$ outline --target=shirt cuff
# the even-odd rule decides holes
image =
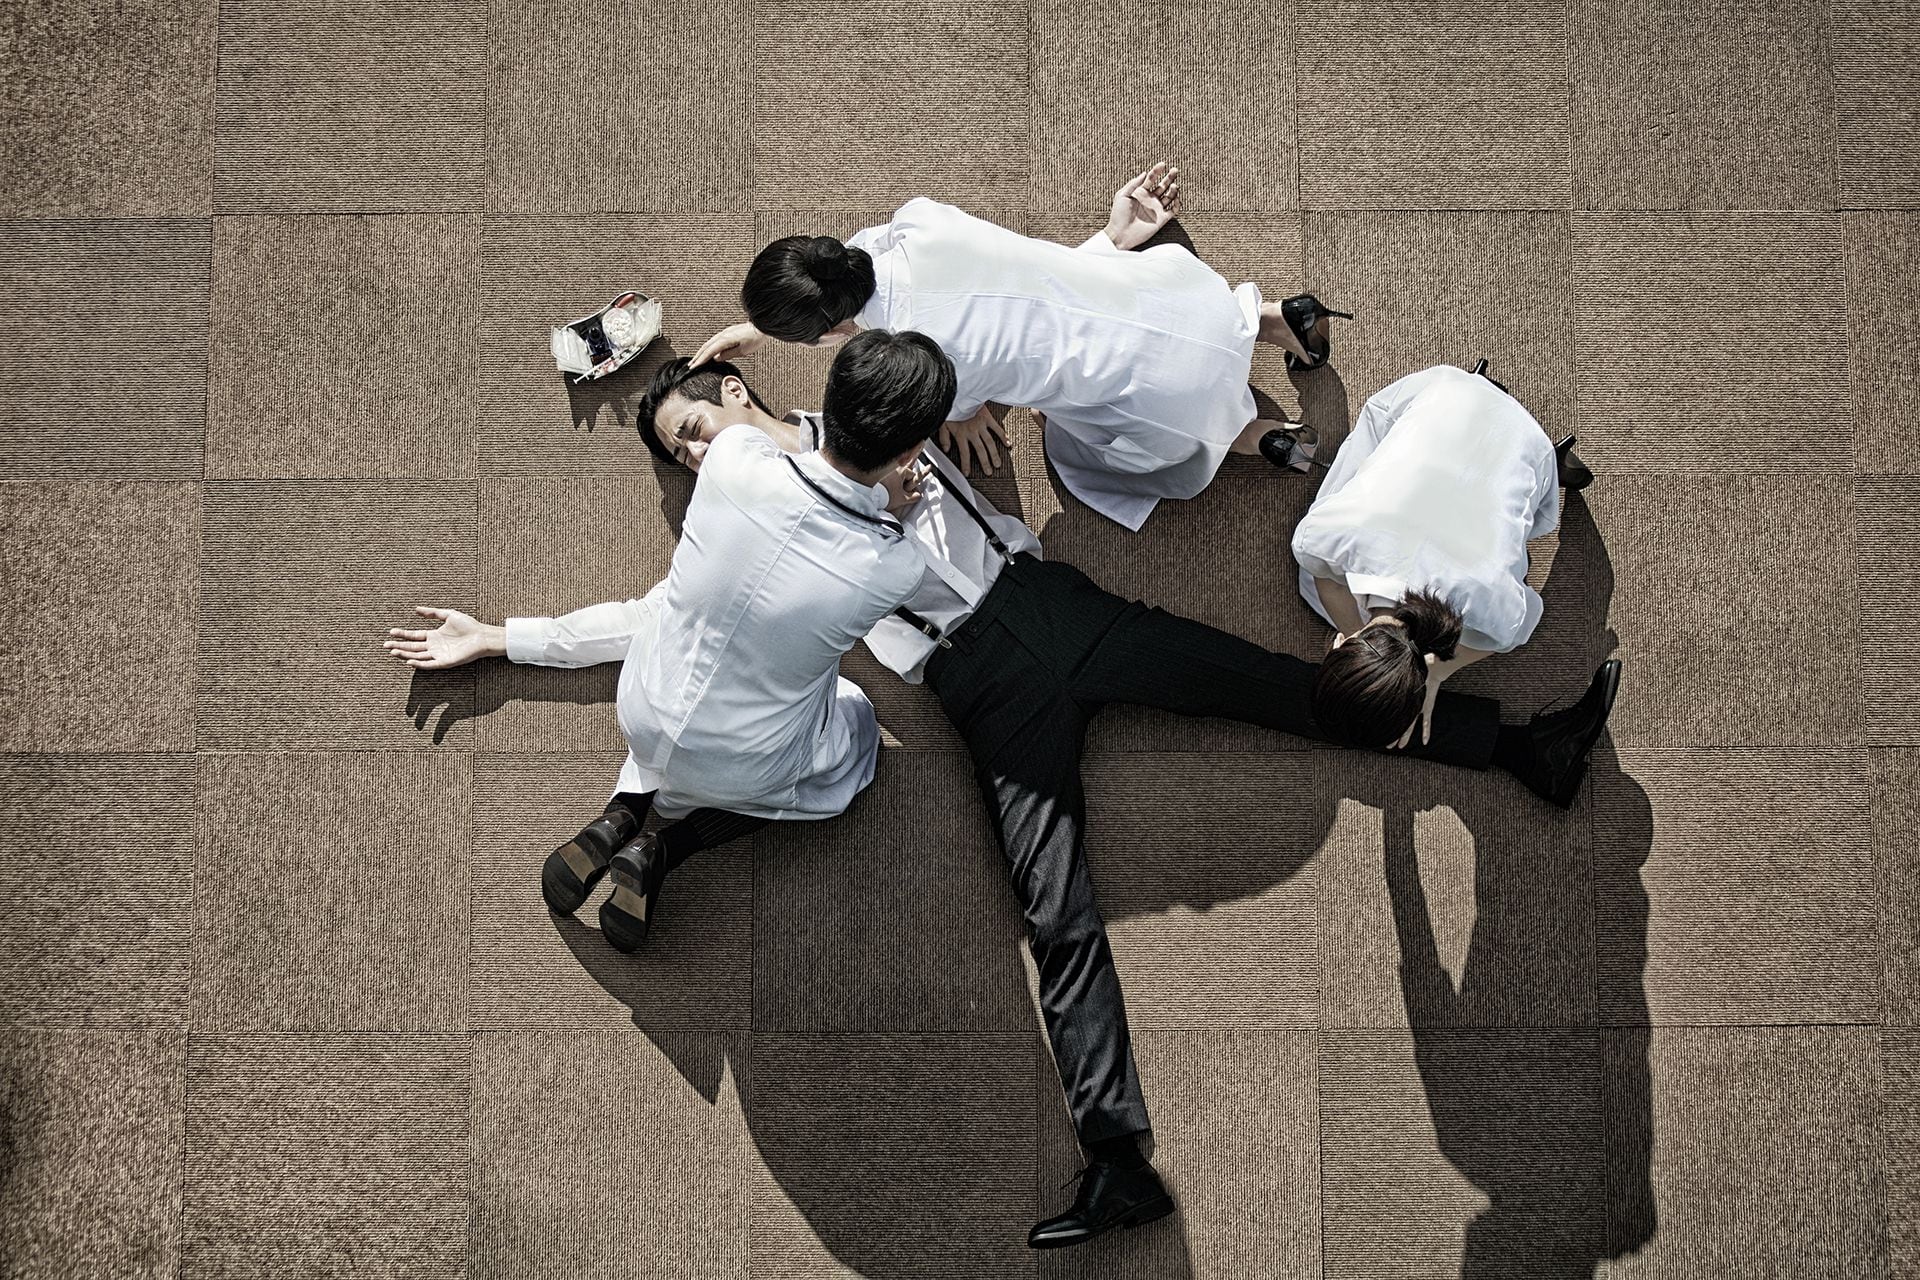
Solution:
[[[509,661],[522,664],[540,664],[545,657],[548,639],[553,619],[546,617],[507,618],[505,623],[506,655]]]
[[[1106,234],[1104,229],[1095,233],[1076,248],[1091,251],[1102,251],[1114,253],[1125,252],[1118,248]]]

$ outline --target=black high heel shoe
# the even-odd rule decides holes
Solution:
[[[1315,458],[1318,440],[1317,430],[1302,423],[1292,427],[1277,427],[1266,432],[1257,443],[1260,454],[1277,467],[1309,473],[1316,466],[1323,466]]]
[[[603,938],[618,951],[631,954],[645,943],[666,871],[663,851],[657,833],[631,842],[614,855],[609,866],[614,890],[598,911]]]
[[[1482,377],[1504,392],[1508,391],[1507,385],[1492,377],[1488,371],[1488,360],[1484,357],[1480,357],[1470,371],[1474,375]]]
[[[1327,364],[1330,348],[1328,321],[1332,318],[1353,319],[1351,314],[1326,308],[1315,295],[1308,293],[1285,298],[1281,305],[1282,318],[1311,359],[1305,362],[1291,352],[1286,353],[1285,366],[1290,371],[1309,371]]]
[[[1573,454],[1572,450],[1578,438],[1573,434],[1569,434],[1554,444],[1557,462],[1559,484],[1570,492],[1582,490],[1592,484],[1595,477],[1591,469]]]

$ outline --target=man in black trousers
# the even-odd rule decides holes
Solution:
[[[1039,540],[1021,521],[993,510],[938,450],[927,446],[919,501],[884,519],[853,510],[840,513],[881,541],[915,545],[926,562],[918,591],[865,637],[876,658],[910,682],[928,682],[967,746],[1021,905],[1039,972],[1042,1010],[1062,1086],[1088,1160],[1073,1206],[1034,1227],[1028,1241],[1036,1249],[1080,1244],[1116,1227],[1139,1225],[1172,1212],[1173,1201],[1139,1146],[1150,1125],[1132,1054],[1121,989],[1084,857],[1085,800],[1080,765],[1088,726],[1105,706],[1130,703],[1191,715],[1234,719],[1305,737],[1322,737],[1310,712],[1316,666],[1203,624],[1105,591],[1071,565],[1041,560]],[[1429,740],[1403,754],[1467,768],[1502,767],[1552,804],[1571,806],[1612,703],[1620,663],[1609,661],[1574,706],[1520,725],[1502,725],[1497,701],[1442,692],[1436,701]],[[766,414],[732,365],[690,366],[682,359],[662,368],[641,407],[638,425],[656,454],[671,458],[693,422],[695,435]],[[795,448],[868,428],[859,416],[828,422],[800,413]]]

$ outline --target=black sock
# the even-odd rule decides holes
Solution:
[[[1535,754],[1530,726],[1501,724],[1499,729],[1492,757],[1493,764],[1515,774],[1524,773],[1533,765]]]
[[[696,809],[683,819],[670,823],[659,831],[664,870],[671,873],[695,853],[723,844],[765,826],[769,820],[710,808]]]
[[[1087,1149],[1092,1161],[1130,1167],[1147,1163],[1139,1148],[1138,1137],[1135,1133],[1116,1137],[1098,1140],[1088,1145]]]
[[[623,811],[634,819],[636,823],[644,823],[655,797],[653,792],[642,793],[622,792],[615,795],[608,803],[605,809],[606,814],[612,815]]]

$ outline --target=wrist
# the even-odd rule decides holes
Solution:
[[[507,632],[505,626],[500,624],[481,624],[479,636],[483,657],[505,657],[507,653]]]

